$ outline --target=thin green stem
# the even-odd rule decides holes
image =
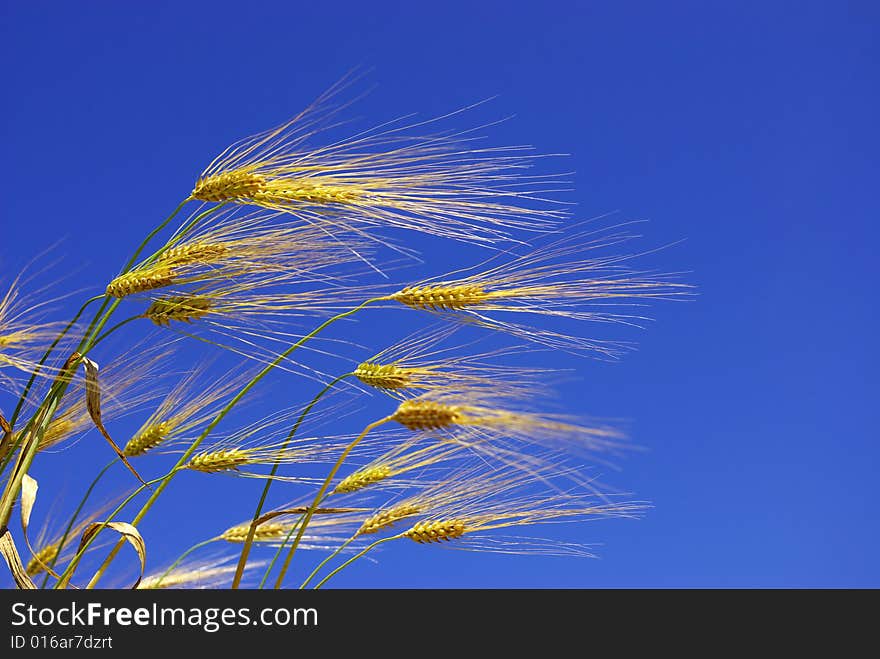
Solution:
[[[59,541],[55,555],[49,563],[49,567],[53,569],[65,545],[73,527],[95,487],[104,475],[118,460],[115,459],[110,462],[100,471],[86,491],[68,523]],[[40,588],[45,588],[50,576],[49,572],[47,571]]]
[[[269,564],[258,587],[259,589],[263,589],[269,577],[274,566],[278,559],[302,521],[303,516],[300,516],[299,520],[291,526],[282,542],[278,547],[275,554]]]
[[[121,299],[115,299],[110,303],[109,307],[98,322],[92,328],[90,336],[85,339],[78,350],[81,354],[85,354],[97,344],[98,337],[104,338],[100,333],[116,309],[121,304]]]
[[[358,536],[354,535],[343,543],[333,552],[327,556],[324,560],[320,562],[308,576],[301,585],[299,589],[305,589],[311,581],[325,565],[338,555],[354,541]]]
[[[373,543],[342,564],[331,572],[315,586],[316,590],[321,588],[325,584],[335,575],[354,562],[379,545],[390,541],[404,537],[403,533],[385,538],[381,539]]]
[[[212,538],[198,543],[192,546],[180,555],[163,573],[156,582],[155,588],[160,588],[163,580],[188,556],[199,549],[212,543],[217,541],[220,538]]]
[[[279,458],[274,464],[266,482],[249,528],[242,550],[231,587],[233,589],[237,589],[242,578],[258,524],[259,519],[268,496],[269,491],[281,462]],[[353,375],[353,373],[347,373],[335,378],[323,388],[304,409],[295,422],[284,442],[279,448],[279,454],[284,451],[295,435],[304,419],[321,398],[339,382]]]
[[[163,250],[173,247],[186,237],[186,236],[193,227],[205,217],[220,210],[223,207],[230,202],[223,202],[206,210],[196,216],[180,229],[166,244]],[[152,257],[150,261],[154,260]]]
[[[121,271],[120,275],[125,274],[134,266],[138,257],[149,242],[165,228],[188,202],[193,198],[188,197],[181,202],[167,218],[150,232],[145,238]],[[155,257],[169,246],[165,245],[154,257]]]
[[[359,443],[365,437],[374,429],[391,420],[391,417],[385,417],[366,426],[363,430],[344,450],[326,478],[314,500],[307,511],[293,543],[276,580],[274,589],[280,589],[287,571],[290,565],[296,550],[311,519],[322,500],[336,474],[343,464],[349,454]]]
[[[245,395],[279,364],[298,348],[336,321],[356,313],[371,303],[386,299],[381,297],[367,300],[354,308],[336,315],[326,321],[296,342],[265,367],[245,385],[241,391],[223,408],[183,454],[174,468],[166,477],[162,478],[160,483],[131,523],[135,526],[143,519],[168,485],[179,468],[185,464],[203,441]],[[113,549],[92,580],[94,585],[107,568],[123,545],[121,541]]]
[[[118,323],[98,336],[90,346],[90,348],[95,346],[111,334],[129,323],[144,318],[142,314],[130,317]]]

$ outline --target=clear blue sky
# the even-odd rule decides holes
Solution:
[[[651,220],[644,230],[651,245],[687,239],[656,257],[655,266],[688,272],[700,295],[691,303],[657,305],[654,324],[637,336],[641,349],[618,364],[583,362],[584,382],[563,392],[564,411],[627,419],[635,440],[649,450],[629,456],[608,479],[655,504],[644,520],[590,523],[584,539],[602,543],[600,560],[494,556],[399,545],[339,577],[338,586],[477,586],[621,587],[878,586],[879,499],[877,259],[878,221],[878,4],[869,2],[640,2],[248,3],[218,1],[209,3],[3,2],[0,39],[4,78],[0,269],[5,280],[36,253],[57,239],[59,291],[82,291],[65,308],[105,283],[144,234],[186,194],[206,162],[228,142],[284,121],[354,65],[370,66],[377,87],[357,110],[372,123],[413,111],[429,117],[498,94],[487,115],[517,115],[492,133],[498,143],[531,143],[543,152],[570,152],[580,218],[617,210],[625,217]],[[168,503],[143,525],[154,568],[175,556],[172,550],[249,515],[261,484],[247,480],[183,478],[173,484]],[[44,458],[33,470],[44,486],[36,515],[45,514],[51,497],[78,495],[83,475],[110,459],[102,438],[91,433],[71,451]],[[298,403],[309,397],[309,387],[282,377],[272,391]],[[359,341],[378,347],[388,334],[381,324],[365,322]],[[170,532],[180,539],[168,548],[149,540]],[[442,273],[445,255],[435,253],[431,266]],[[449,263],[459,258],[457,245],[447,244]],[[572,540],[577,528],[552,531]]]

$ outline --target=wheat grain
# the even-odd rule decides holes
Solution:
[[[157,260],[158,263],[178,266],[198,264],[203,265],[215,262],[227,256],[231,250],[227,244],[196,241],[168,249],[161,254]]]
[[[22,373],[52,377],[57,376],[57,369],[41,363],[39,356],[57,334],[61,327],[58,323],[44,321],[42,314],[45,307],[53,302],[53,299],[39,300],[23,293],[22,289],[26,282],[22,271],[11,283],[9,287],[0,297],[0,389],[12,391],[20,394],[20,384],[7,374],[10,368],[14,373]]]
[[[251,197],[253,203],[273,208],[282,207],[293,202],[316,204],[351,204],[363,199],[366,195],[364,190],[357,186],[353,186],[333,179],[326,179],[319,183],[312,183],[307,180],[301,181],[275,180],[270,182]]]
[[[392,474],[391,468],[385,465],[379,465],[362,470],[360,470],[344,478],[336,487],[333,492],[338,494],[345,493],[350,493],[364,488],[381,481],[391,476]]]
[[[403,533],[404,537],[419,543],[427,543],[447,541],[461,537],[466,531],[466,524],[463,520],[454,519],[450,520],[442,520],[419,522]]]
[[[133,457],[140,456],[170,441],[177,439],[213,418],[226,398],[241,387],[248,378],[249,373],[229,372],[216,379],[209,380],[206,365],[193,370],[190,374],[180,380],[161,401],[127,443],[123,451],[126,456]]]
[[[481,285],[459,285],[433,284],[435,285],[409,286],[389,297],[394,300],[413,308],[425,310],[454,311],[481,304],[491,297]]]
[[[211,202],[220,202],[252,197],[266,185],[266,180],[264,176],[242,169],[199,178],[191,194],[194,199]]]
[[[560,371],[502,363],[499,359],[526,352],[524,345],[506,346],[483,352],[472,352],[474,345],[441,345],[459,330],[458,325],[442,323],[428,330],[419,330],[384,349],[356,367],[354,374],[361,382],[396,398],[442,395],[451,392],[462,394],[472,392],[480,397],[491,395],[495,398],[516,401],[547,394],[551,376]]]
[[[155,324],[161,326],[167,326],[174,321],[191,323],[209,314],[216,305],[212,299],[205,296],[174,296],[154,300],[143,315]]]
[[[257,526],[255,530],[253,540],[256,542],[263,542],[272,540],[283,539],[287,534],[290,528],[290,524],[275,522],[267,522]],[[251,525],[250,521],[230,528],[223,532],[220,537],[227,542],[236,543],[240,543],[244,542],[248,534]]]
[[[248,451],[237,449],[229,449],[225,450],[201,452],[193,456],[185,466],[185,468],[208,473],[212,473],[235,470],[251,462],[251,458]]]
[[[363,383],[376,388],[393,390],[406,388],[412,383],[412,370],[392,364],[380,364],[368,362],[363,362],[354,370],[354,375]]]
[[[161,422],[154,425],[150,425],[127,443],[122,452],[128,457],[132,457],[141,455],[161,444],[166,438],[171,430],[171,424],[168,422]]]
[[[390,418],[411,430],[434,430],[449,427],[460,421],[462,412],[458,406],[446,404],[424,399],[403,401]]]
[[[119,299],[132,295],[169,286],[174,282],[174,273],[168,266],[158,266],[150,269],[134,271],[120,276],[114,279],[107,285],[106,294]]]
[[[376,513],[365,520],[357,531],[357,535],[373,534],[385,529],[404,519],[418,514],[422,512],[422,508],[414,504],[402,503]]]

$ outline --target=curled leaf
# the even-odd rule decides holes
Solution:
[[[82,551],[92,538],[104,528],[109,528],[122,535],[124,540],[132,546],[138,555],[140,566],[140,574],[131,589],[137,589],[144,575],[146,563],[146,547],[143,539],[136,527],[126,522],[97,522],[88,526],[82,534],[78,553],[68,570],[71,575],[82,556]]]
[[[82,361],[86,375],[86,403],[88,412],[93,423],[114,450],[119,458],[143,485],[148,487],[146,483],[126,458],[123,452],[110,436],[103,424],[101,416],[101,390],[98,376],[99,368],[95,362],[86,357],[82,357]]]

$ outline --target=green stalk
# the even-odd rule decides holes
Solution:
[[[143,318],[143,315],[136,315],[138,316],[133,316],[121,321],[96,338],[89,347],[91,348],[95,346],[111,334],[129,323]]]
[[[305,589],[310,582],[325,565],[338,555],[359,536],[354,535],[343,543],[333,552],[317,565],[301,585],[299,589]]]
[[[170,482],[177,470],[185,464],[203,441],[243,397],[279,364],[298,348],[336,321],[351,315],[362,309],[373,302],[384,300],[384,296],[367,300],[356,307],[332,317],[293,344],[262,370],[223,408],[181,457],[171,472],[165,476],[131,523],[135,527],[143,519]],[[109,565],[122,547],[123,542],[119,541],[91,581],[88,587],[94,587]]]
[[[275,462],[266,482],[249,528],[239,560],[231,587],[233,590],[238,588],[243,575],[258,523],[259,518],[261,514],[274,478],[281,463],[280,459]],[[318,401],[339,382],[353,375],[353,373],[347,373],[335,378],[321,390],[301,413],[279,450],[283,451],[295,435],[304,419]]]
[[[314,500],[307,511],[299,528],[297,536],[293,543],[277,578],[274,588],[280,589],[287,571],[290,565],[296,550],[311,519],[323,498],[331,482],[349,454],[370,431],[391,420],[390,416],[368,424],[362,431],[344,450],[326,478]]]
[[[263,589],[268,579],[275,564],[289,541],[298,528],[300,523],[302,522],[303,516],[300,516],[300,519],[294,524],[293,524],[283,540],[269,564],[257,589]]]
[[[188,197],[181,202],[167,218],[150,232],[126,264],[120,274],[125,274],[132,268],[140,254],[149,242],[164,229],[179,212],[192,198]],[[164,249],[159,251],[164,251]]]
[[[167,242],[162,251],[173,247],[181,241],[189,232],[200,221],[205,217],[219,210],[230,202],[224,202],[212,207],[196,216],[191,220],[173,237]],[[156,258],[150,258],[149,261],[152,262]]]
[[[331,572],[315,586],[316,590],[321,588],[325,584],[335,575],[343,569],[367,553],[380,544],[404,537],[404,533],[399,535],[391,536],[377,541],[368,546],[350,559],[345,562]]]

